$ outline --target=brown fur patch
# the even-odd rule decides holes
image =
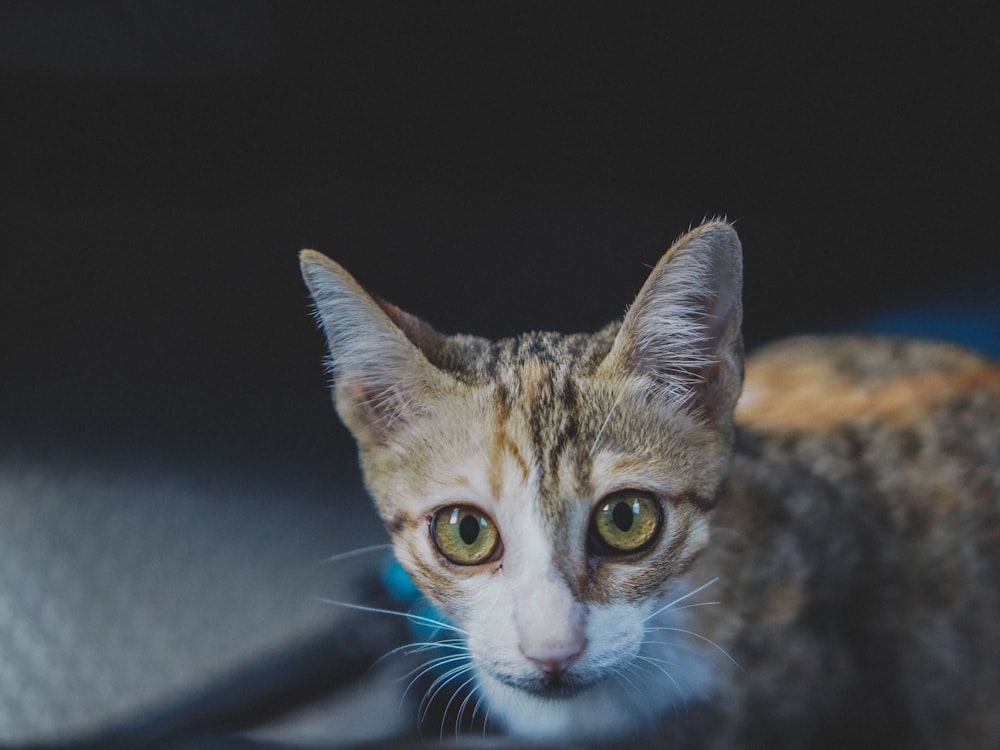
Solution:
[[[743,397],[738,404],[735,414],[737,422],[764,429],[827,430],[862,420],[880,420],[898,427],[920,420],[931,410],[953,399],[983,389],[1000,389],[1000,367],[984,361],[975,361],[960,369],[950,372],[925,372],[891,377],[881,382],[859,383],[846,375],[834,372],[823,362],[785,362],[779,359],[748,363]]]
[[[408,527],[413,528],[419,523],[420,519],[404,512],[397,512],[390,518],[385,521],[384,525],[387,531],[392,535],[398,534]]]
[[[503,382],[499,381],[496,386],[495,397],[495,420],[492,444],[488,458],[488,480],[491,494],[494,499],[499,500],[502,496],[504,468],[507,456],[513,458],[521,474],[522,481],[527,482],[530,470],[528,464],[517,443],[508,432],[508,426],[511,414],[510,392]]]
[[[527,483],[529,475],[529,467],[518,445],[502,427],[498,425],[495,431],[492,447],[488,460],[488,480],[491,494],[494,500],[498,500],[502,497],[504,472],[508,456],[513,458],[520,472],[522,481]]]

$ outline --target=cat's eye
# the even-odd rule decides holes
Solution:
[[[439,552],[451,562],[460,565],[479,565],[490,561],[496,553],[499,543],[499,534],[494,524],[486,515],[472,507],[464,506],[450,506],[440,510],[431,518],[430,529],[431,536]]]
[[[622,554],[640,551],[652,543],[662,524],[661,505],[651,493],[635,490],[623,490],[608,495],[597,506],[591,524],[591,537],[598,550],[605,554]]]

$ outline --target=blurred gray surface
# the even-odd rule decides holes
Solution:
[[[417,709],[413,702],[404,700],[402,694],[406,684],[406,674],[413,665],[413,660],[389,658],[377,665],[351,688],[330,698],[306,706],[247,734],[254,739],[323,748],[367,741],[375,737],[388,737],[412,734],[417,725]]]
[[[165,468],[84,465],[0,455],[0,745],[63,741],[97,732],[190,693],[254,659],[335,626],[346,611],[320,602],[322,598],[356,601],[357,566],[367,564],[364,557],[326,563],[330,555],[386,540],[362,488],[346,480],[343,491],[300,483],[293,477],[212,477],[188,475]]]

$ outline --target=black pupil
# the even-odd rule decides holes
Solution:
[[[464,543],[470,545],[477,539],[480,530],[478,522],[474,516],[470,515],[466,515],[459,523],[459,533]]]
[[[633,524],[634,516],[631,505],[623,501],[616,504],[612,511],[612,519],[617,527],[622,531],[626,532],[630,530]]]

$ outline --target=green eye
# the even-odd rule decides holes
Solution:
[[[634,490],[624,490],[607,495],[598,505],[592,520],[592,537],[600,550],[610,554],[635,552],[647,546],[652,542],[661,526],[662,520],[660,505],[650,493]]]
[[[490,561],[494,555],[499,543],[499,534],[493,522],[481,512],[468,506],[451,506],[440,510],[431,519],[430,530],[433,541],[442,555],[452,562],[459,565],[477,565]]]

